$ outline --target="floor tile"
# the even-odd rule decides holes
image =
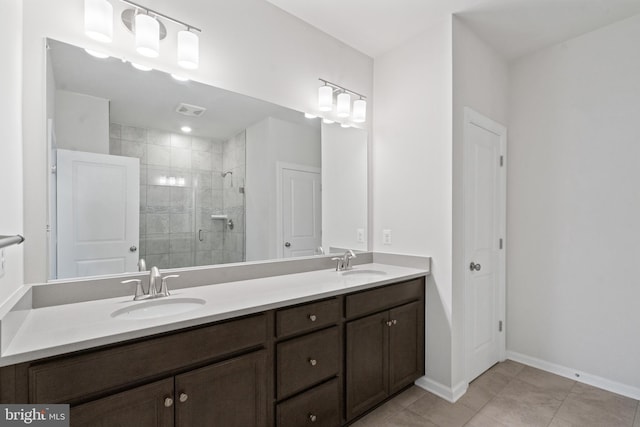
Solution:
[[[640,427],[640,401],[637,406],[635,417],[635,421],[633,425],[635,427]]]
[[[522,364],[511,360],[506,360],[503,362],[501,362],[493,366],[490,370],[491,372],[504,374],[505,375],[511,377],[517,376],[526,366]]]
[[[538,387],[518,379],[514,379],[500,392],[499,396],[509,397],[527,405],[535,407],[548,407],[554,413],[558,410],[562,403],[562,401],[553,397],[554,393],[550,393],[548,389]]]
[[[474,380],[470,385],[474,385],[482,387],[490,393],[494,395],[498,394],[512,379],[511,377],[499,372],[494,372],[490,370]]]
[[[412,404],[427,393],[424,389],[416,386],[412,386],[412,387],[406,390],[392,400],[400,405],[405,408]]]
[[[438,427],[437,425],[432,423],[421,416],[414,413],[414,412],[408,410],[404,410],[397,413],[384,420],[382,425],[385,427]]]
[[[459,403],[453,404],[436,397],[433,399],[432,395],[427,395],[417,400],[414,404],[410,405],[407,409],[425,418],[440,427],[460,427],[465,425],[474,415],[475,411]]]
[[[551,394],[557,399],[562,400],[568,395],[575,383],[575,381],[547,372],[527,366],[517,375],[518,379],[538,387],[544,389]]]
[[[535,405],[522,401],[510,396],[500,395],[493,399],[486,405],[482,409],[479,413],[509,426],[535,426],[546,427],[552,420],[559,406],[562,402],[556,400],[549,405]]]
[[[478,384],[472,383],[469,387],[466,393],[456,402],[466,406],[476,411],[480,410],[486,404],[496,395],[485,388]]]
[[[580,427],[557,417],[554,417],[552,421],[549,425],[549,427]]]
[[[498,421],[488,417],[481,414],[476,414],[464,427],[511,427]]]
[[[582,384],[578,384],[567,397],[555,417],[567,421],[577,426],[586,427],[592,426],[596,427],[609,426],[632,427],[637,407],[637,401],[622,396],[589,386]]]

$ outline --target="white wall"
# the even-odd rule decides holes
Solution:
[[[637,44],[640,39],[640,15],[525,57],[511,67],[508,190],[508,287],[507,346],[511,352],[629,386],[640,398],[640,342],[637,338],[640,328],[638,265],[640,258],[640,102],[640,55]]]
[[[0,68],[0,110],[0,186],[0,235],[23,234],[23,223],[22,170],[22,116],[21,109],[22,57],[21,40],[22,18],[22,0],[0,0],[0,55],[3,59],[3,64]],[[0,278],[0,304],[6,300],[11,294],[23,284],[23,245],[5,248],[6,269],[4,276]]]
[[[505,60],[471,31],[460,19],[454,16],[453,21],[453,267],[453,302],[452,383],[454,387],[466,385],[465,364],[465,338],[464,333],[465,309],[464,280],[468,262],[464,258],[464,224],[463,209],[464,195],[463,180],[464,108],[469,107],[491,119],[506,126],[508,113],[508,67]]]
[[[372,170],[373,180],[373,249],[377,251],[401,253],[429,256],[433,258],[432,273],[427,282],[427,297],[426,376],[435,386],[441,385],[447,387],[451,385],[451,356],[452,260],[452,57],[451,20],[446,20],[428,31],[376,59],[374,65],[374,82],[375,102],[374,109]],[[382,229],[392,229],[392,245],[384,245],[382,239]]]
[[[200,41],[201,62],[199,70],[187,73],[196,80],[262,99],[301,111],[312,110],[317,100],[318,77],[338,83],[372,98],[372,59],[358,52],[270,4],[261,0],[222,0],[179,2],[168,0],[155,0],[148,6],[203,29]],[[24,273],[27,283],[43,281],[46,267],[46,158],[43,150],[46,132],[45,121],[44,37],[50,37],[72,44],[101,50],[119,57],[126,57],[140,63],[169,71],[185,73],[175,65],[175,37],[169,37],[161,43],[161,56],[154,61],[135,54],[132,36],[116,21],[113,44],[105,45],[88,39],[83,32],[83,0],[24,0],[24,143],[25,157],[30,160],[25,164],[25,230],[31,237],[25,249],[26,258],[32,267]],[[120,2],[112,2],[116,18],[124,5]],[[174,34],[180,28],[167,23],[169,33]]]
[[[278,258],[278,225],[281,220],[277,216],[276,196],[277,192],[277,164],[280,162],[321,168],[320,132],[317,128],[295,124],[270,117],[247,129],[246,138],[246,159],[247,159],[245,196],[246,200],[246,261]]]
[[[109,154],[109,100],[63,90],[57,90],[55,96],[55,127],[57,147],[63,149],[90,152],[100,154]]]
[[[357,250],[367,250],[367,178],[368,174],[367,163],[367,134],[365,130],[353,128],[345,129],[336,124],[322,124],[321,133],[322,169],[322,244],[327,254],[330,247],[339,248],[347,248]],[[358,229],[362,230],[363,241],[358,241]]]

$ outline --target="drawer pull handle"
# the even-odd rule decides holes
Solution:
[[[173,404],[173,399],[169,397],[166,397],[164,401],[164,406],[168,408],[172,406]]]
[[[188,395],[185,393],[181,393],[179,396],[179,401],[182,403],[186,402],[188,399]]]
[[[315,322],[317,319],[316,315],[312,314],[310,316],[309,314],[309,319],[311,322]]]
[[[317,360],[315,359],[309,359],[309,362],[311,366],[316,366],[317,364]]]
[[[317,416],[313,414],[310,413],[309,415],[309,419],[312,423],[317,421]]]

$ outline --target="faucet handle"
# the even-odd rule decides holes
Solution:
[[[167,284],[167,280],[171,278],[177,278],[181,276],[179,275],[168,275],[162,278],[161,284],[161,288],[159,294],[163,296],[168,296],[171,294],[168,290]]]
[[[340,257],[335,257],[331,258],[332,261],[336,261],[336,271],[338,271],[342,269],[343,263],[343,259]]]
[[[142,285],[142,280],[138,279],[129,279],[131,280],[126,280],[121,282],[122,284],[135,283],[136,283],[136,288],[134,297],[134,301],[136,301],[145,297],[146,296],[143,290]]]

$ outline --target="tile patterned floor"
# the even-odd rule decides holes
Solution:
[[[640,405],[638,401],[508,360],[496,365],[471,383],[467,392],[458,402],[452,404],[415,386],[407,390],[352,425],[356,427],[510,427],[526,426],[557,427],[640,427]]]

